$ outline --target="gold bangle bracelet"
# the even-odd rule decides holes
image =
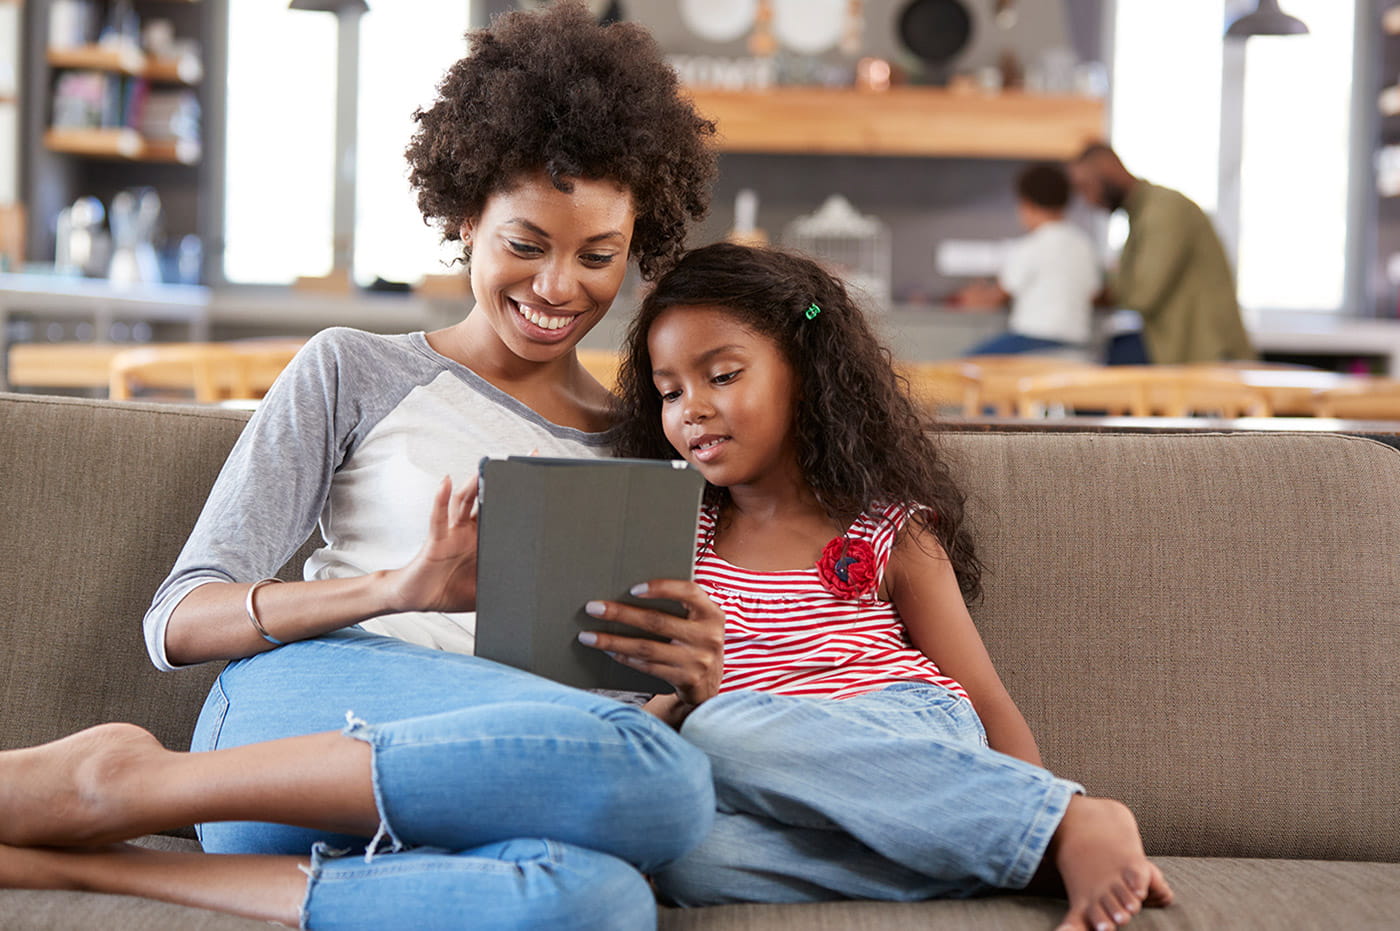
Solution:
[[[284,641],[280,640],[269,634],[256,614],[254,606],[254,594],[261,586],[271,583],[277,583],[283,581],[276,578],[264,578],[252,584],[247,593],[245,601],[245,609],[248,617],[258,634],[266,641],[276,646],[284,645]]]

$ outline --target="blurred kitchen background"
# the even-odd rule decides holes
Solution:
[[[723,155],[710,218],[693,233],[694,244],[736,234],[838,254],[905,357],[946,359],[1004,326],[1004,315],[952,314],[941,302],[969,279],[994,273],[1003,243],[1019,233],[1011,182],[1027,161],[1070,158],[1091,139],[1109,139],[1134,174],[1185,192],[1212,215],[1234,258],[1245,316],[1264,358],[1381,375],[1400,368],[1400,14],[1392,0],[1283,0],[1285,10],[1308,24],[1307,35],[1225,40],[1226,25],[1256,8],[1254,0],[593,0],[596,16],[644,23],[667,51],[702,111],[718,119]],[[452,257],[418,215],[402,161],[414,108],[428,102],[445,68],[464,53],[463,32],[502,11],[539,4],[530,0],[0,0],[0,339],[5,345],[298,337],[338,323],[391,332],[440,326],[459,318],[471,302]],[[1070,218],[1092,233],[1110,263],[1126,225],[1076,205]],[[628,292],[585,346],[612,347],[633,303]]]

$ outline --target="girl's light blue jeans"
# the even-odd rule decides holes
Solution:
[[[987,747],[984,729],[970,703],[935,684],[909,682],[844,700],[802,698],[755,692],[727,692],[701,705],[684,721],[682,735],[710,756],[719,808],[716,824],[702,844],[654,876],[658,891],[673,903],[689,906],[744,902],[806,902],[849,898],[905,901],[977,895],[998,888],[1023,888],[1033,876],[1072,796],[1083,787]]]
[[[208,852],[313,855],[302,918],[304,927],[522,928],[635,929],[655,927],[655,899],[641,872],[659,869],[701,840],[713,818],[714,798],[707,758],[660,721],[637,708],[479,659],[436,651],[350,629],[231,663],[213,686],[197,724],[192,750],[210,750],[336,729],[373,747],[373,783],[382,835],[372,840],[280,825],[241,822],[201,824],[199,837]]]

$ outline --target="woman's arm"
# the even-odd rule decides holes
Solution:
[[[410,563],[401,569],[376,572],[360,577],[262,586],[255,594],[253,607],[260,623],[270,635],[284,642],[310,638],[385,614],[407,611],[467,611],[475,609],[477,520],[473,512],[477,487],[475,477],[454,493],[449,478],[444,478],[435,498],[427,541]],[[182,665],[247,656],[273,648],[258,632],[245,611],[249,583],[209,582],[194,589],[173,609],[165,634],[166,653],[171,662]]]
[[[937,539],[928,531],[911,526],[899,537],[884,575],[888,593],[902,618],[913,644],[939,667],[940,671],[958,681],[965,688],[987,732],[991,748],[1037,765],[1042,765],[1040,754],[1029,728],[996,671],[963,600],[951,563]]]

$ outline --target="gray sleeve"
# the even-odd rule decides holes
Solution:
[[[405,394],[401,369],[359,358],[389,344],[385,338],[340,328],[324,331],[311,339],[275,383],[247,425],[222,468],[198,520],[172,571],[157,591],[143,622],[146,645],[153,663],[161,670],[175,669],[166,655],[165,636],[170,616],[179,602],[197,586],[210,582],[250,582],[273,575],[293,556],[315,528],[336,470],[372,424],[366,415],[376,421]],[[366,398],[375,410],[365,411]]]

